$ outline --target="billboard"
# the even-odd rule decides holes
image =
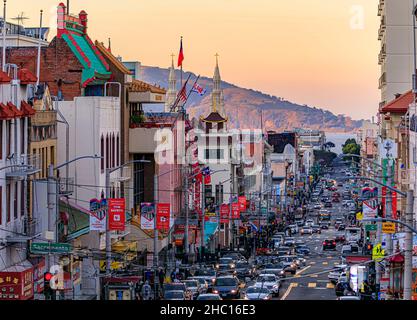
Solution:
[[[109,199],[108,207],[109,221],[109,230],[112,231],[124,231],[125,229],[125,222],[126,218],[125,213],[125,201],[124,197],[119,199]]]
[[[141,229],[144,230],[154,230],[155,218],[155,207],[153,203],[141,203]]]

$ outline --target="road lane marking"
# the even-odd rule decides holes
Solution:
[[[281,300],[285,300],[290,293],[293,287],[296,287],[295,283],[291,283],[284,294],[281,298]]]
[[[322,264],[324,265],[328,265],[328,262],[323,262]]]
[[[319,276],[317,274],[314,274],[310,275],[310,278],[316,278]]]
[[[294,275],[294,278],[299,278],[300,276],[301,275],[298,274]]]
[[[317,284],[318,283],[308,283],[308,288],[315,288]]]
[[[334,262],[334,265],[339,265],[339,262]]]
[[[303,269],[298,271],[296,274],[297,275],[301,274],[303,272],[311,267],[312,266],[308,266],[304,268]]]
[[[327,289],[334,289],[335,288],[334,284],[330,283],[329,282],[326,286]]]
[[[293,287],[298,287],[298,283],[294,282],[292,283]]]
[[[317,264],[315,263],[317,262],[313,261],[309,263],[312,265]]]

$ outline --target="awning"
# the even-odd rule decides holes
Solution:
[[[8,102],[7,105],[7,106],[11,112],[13,112],[14,117],[22,117],[24,116],[24,112],[18,109],[12,102]]]
[[[14,118],[14,114],[5,104],[1,103],[0,104],[0,119],[3,120],[9,120]]]
[[[32,106],[25,101],[22,101],[21,104],[21,109],[23,112],[25,116],[31,116],[35,115],[36,111],[32,108]]]
[[[346,261],[346,263],[351,264],[367,262],[373,259],[372,258],[371,256],[355,256],[351,255],[353,256],[347,256],[345,257]]]
[[[404,260],[404,256],[400,253],[390,258],[389,261],[391,263],[403,263],[405,259]]]

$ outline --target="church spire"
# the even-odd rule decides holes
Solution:
[[[213,79],[212,103],[212,110],[213,112],[217,112],[223,116],[224,116],[224,108],[222,96],[221,83],[221,79],[219,67],[218,62],[218,58],[219,56],[216,52],[215,58],[216,56],[216,64]]]
[[[165,112],[169,112],[177,97],[176,78],[176,76],[174,64],[174,54],[171,55],[172,59],[172,63],[171,66],[169,70],[168,89],[167,94],[166,92]]]

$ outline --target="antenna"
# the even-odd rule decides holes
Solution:
[[[24,26],[24,21],[29,19],[29,18],[24,16],[24,12],[22,12],[16,17],[10,19],[17,21],[18,26],[17,43],[17,47],[19,47],[20,33],[21,32],[20,29],[21,26]]]

